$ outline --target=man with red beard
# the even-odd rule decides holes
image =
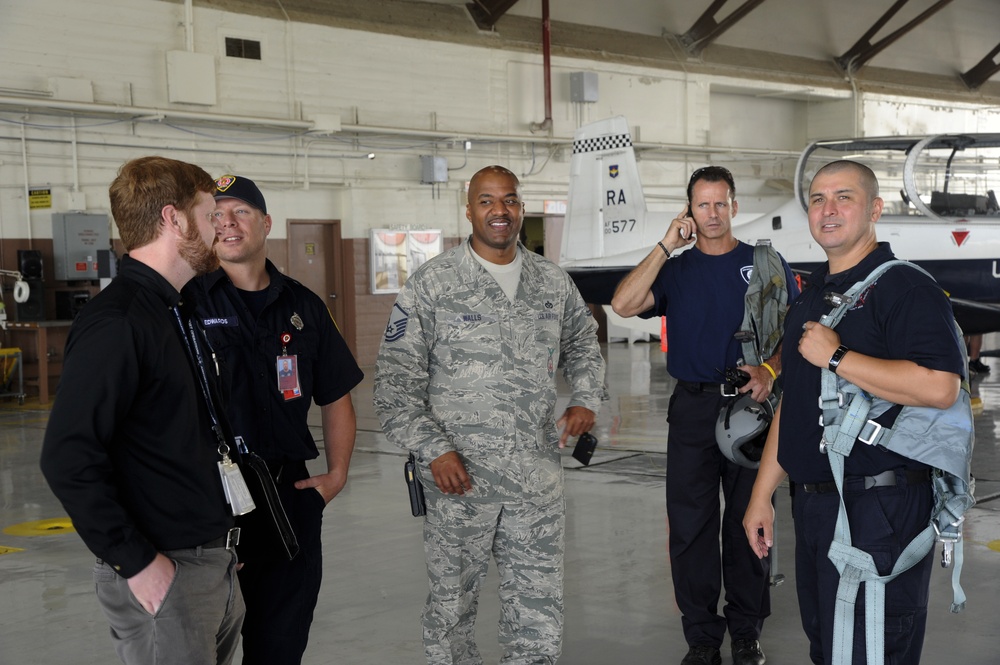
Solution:
[[[50,486],[67,511],[85,544],[98,558],[94,571],[98,600],[110,623],[112,640],[120,659],[128,665],[225,665],[233,660],[245,610],[235,571],[233,518],[220,477],[220,462],[224,462],[204,395],[215,376],[213,363],[198,363],[202,342],[181,302],[180,289],[193,277],[219,265],[212,248],[215,180],[197,166],[160,157],[143,157],[124,164],[109,190],[112,213],[128,253],[122,260],[118,276],[82,310],[74,322],[67,341],[63,373],[43,443],[40,466]]]

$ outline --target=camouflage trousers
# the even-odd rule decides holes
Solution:
[[[500,663],[522,665],[548,665],[556,663],[561,652],[563,625],[563,581],[565,502],[561,492],[556,500],[543,505],[528,503],[473,502],[432,492],[427,497],[427,515],[424,527],[424,542],[430,589],[423,615],[423,641],[428,665],[483,665],[474,637],[474,632],[480,586],[486,575],[491,552],[500,576],[499,593],[501,608],[498,635],[503,654]]]

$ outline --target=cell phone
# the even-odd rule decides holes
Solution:
[[[598,442],[597,438],[588,432],[584,432],[579,438],[571,455],[585,466],[589,465]]]
[[[690,204],[689,204],[681,218],[693,218],[691,212]],[[686,240],[692,234],[682,228],[679,232],[682,238]]]
[[[408,489],[411,513],[415,518],[426,514],[425,502],[422,484],[416,474],[416,463],[414,454],[410,453],[407,460],[404,464],[404,475]]]

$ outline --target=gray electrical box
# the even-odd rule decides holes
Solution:
[[[53,257],[54,276],[56,280],[98,280],[98,252],[109,248],[110,244],[108,216],[104,214],[60,213],[53,213],[52,218]]]
[[[598,90],[598,75],[594,72],[572,72],[570,75],[570,97],[572,102],[576,102],[593,103],[599,101]]]
[[[421,175],[421,184],[427,184],[444,183],[448,182],[448,171],[446,158],[428,155],[420,155],[422,172]]]

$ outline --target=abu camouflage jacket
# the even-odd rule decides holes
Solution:
[[[422,265],[401,290],[392,311],[376,365],[374,403],[384,431],[391,442],[415,453],[426,492],[438,492],[427,465],[439,456],[453,450],[460,453],[474,485],[466,500],[549,500],[562,493],[562,477],[556,425],[556,368],[561,367],[572,392],[568,406],[582,406],[596,412],[604,395],[604,365],[596,335],[597,325],[569,276],[553,263],[519,246],[524,260],[515,301],[511,302],[494,279],[473,256],[467,241]]]

